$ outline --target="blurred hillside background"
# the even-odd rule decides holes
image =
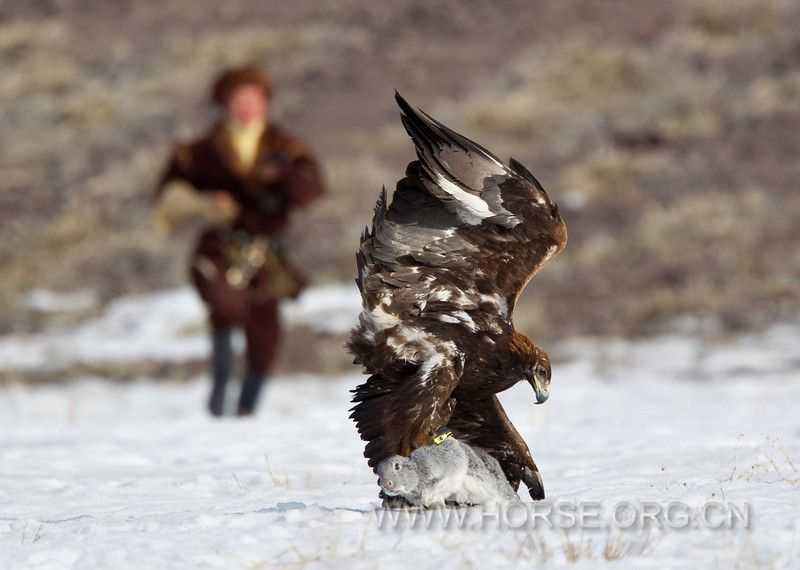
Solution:
[[[332,191],[321,204],[295,221],[292,256],[312,273],[315,284],[350,282],[358,235],[369,219],[380,186],[393,187],[414,155],[392,97],[395,88],[412,102],[504,158],[513,156],[530,167],[561,207],[571,235],[567,249],[531,283],[516,314],[517,326],[543,342],[576,335],[642,335],[687,326],[715,336],[797,318],[800,282],[800,2],[793,0],[557,1],[319,1],[267,2],[191,0],[98,2],[91,0],[8,0],[0,4],[0,335],[23,335],[97,316],[113,298],[185,285],[191,234],[164,239],[151,224],[153,187],[173,140],[198,135],[214,120],[207,85],[223,66],[252,61],[265,65],[277,84],[272,115],[316,148]],[[341,334],[320,335],[300,325],[289,334],[284,368],[346,366]],[[40,301],[50,291],[74,296],[68,312]],[[306,340],[317,342],[321,355],[309,365]]]

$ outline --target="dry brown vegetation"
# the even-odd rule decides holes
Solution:
[[[0,12],[0,119],[0,265],[0,331],[26,331],[42,326],[41,316],[22,307],[19,294],[33,287],[69,290],[90,286],[104,298],[184,283],[188,235],[166,241],[152,229],[150,213],[153,184],[173,138],[196,135],[213,117],[205,95],[210,77],[224,65],[255,59],[269,68],[278,87],[274,114],[313,144],[324,163],[332,193],[316,210],[297,217],[294,254],[321,281],[351,279],[355,244],[382,184],[392,187],[413,155],[391,99],[393,89],[502,156],[512,155],[531,167],[562,208],[571,232],[568,248],[530,287],[519,310],[518,324],[541,338],[578,333],[638,333],[654,331],[682,315],[707,316],[727,329],[753,326],[796,315],[800,278],[800,188],[800,4],[791,0],[546,2],[528,1],[267,2],[188,0],[101,3],[88,0],[11,0]]]

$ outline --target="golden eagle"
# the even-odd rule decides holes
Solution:
[[[354,390],[352,417],[366,446],[364,454],[373,470],[384,459],[395,454],[407,456],[416,448],[430,443],[432,431],[443,424],[496,458],[515,491],[523,480],[534,500],[545,498],[542,481],[527,445],[508,419],[496,395],[524,379],[533,386],[538,404],[547,400],[552,371],[547,353],[513,328],[512,315],[518,296],[532,276],[567,244],[567,229],[557,207],[530,171],[512,158],[507,165],[481,146],[455,132],[423,112],[415,110],[396,93],[405,128],[415,144],[418,159],[409,164],[388,205],[385,187],[378,200],[371,229],[364,230],[357,256],[358,278],[364,308],[346,346],[371,377]]]

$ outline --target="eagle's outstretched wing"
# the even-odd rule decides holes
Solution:
[[[513,158],[505,165],[485,148],[455,132],[423,112],[414,110],[401,96],[395,95],[403,114],[402,122],[414,142],[419,161],[410,165],[407,178],[415,188],[425,190],[457,218],[458,233],[464,236],[471,246],[457,253],[466,254],[462,264],[481,271],[469,272],[475,284],[490,288],[492,293],[500,293],[513,303],[531,278],[544,264],[565,246],[567,238],[566,226],[559,214],[558,209],[531,172]],[[412,212],[413,222],[407,215],[402,221],[424,225],[425,221],[419,212]],[[390,222],[394,217],[391,207],[388,216]]]
[[[553,202],[530,171],[512,158],[507,165],[478,144],[460,135],[421,111],[416,111],[400,96],[396,95],[404,126],[414,142],[419,160],[409,164],[405,177],[398,184],[389,207],[384,193],[377,205],[372,231],[365,231],[359,253],[359,285],[362,289],[365,273],[379,274],[382,283],[402,287],[416,284],[421,277],[432,276],[447,283],[449,277],[464,289],[473,289],[500,295],[508,302],[509,313],[501,316],[510,320],[510,311],[525,285],[544,263],[565,247],[567,236],[566,227]]]
[[[348,349],[372,376],[354,391],[352,417],[367,444],[365,454],[374,468],[381,459],[395,453],[405,454],[430,441],[428,432],[449,420],[455,406],[451,396],[461,380],[465,360],[483,352],[491,352],[492,337],[511,333],[511,312],[522,289],[539,268],[566,244],[566,228],[557,208],[532,174],[512,158],[507,166],[481,146],[456,133],[424,113],[414,110],[397,94],[404,126],[415,143],[418,159],[407,166],[406,177],[398,182],[390,205],[384,189],[376,206],[372,228],[364,231],[357,256],[358,272],[357,282],[362,295],[363,309],[359,323],[348,341]]]

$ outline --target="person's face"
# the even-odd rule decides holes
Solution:
[[[266,118],[267,106],[267,100],[264,91],[261,87],[254,85],[242,85],[233,91],[226,104],[227,112],[230,118],[243,125],[247,125]]]

